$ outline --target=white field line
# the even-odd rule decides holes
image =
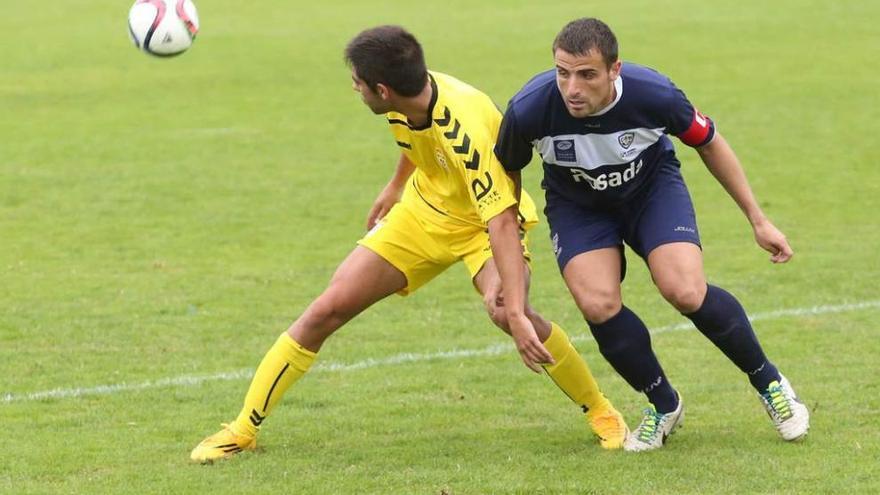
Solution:
[[[75,398],[90,395],[104,395],[158,388],[197,386],[209,381],[250,379],[253,375],[253,367],[234,371],[203,375],[186,375],[136,383],[122,383],[92,387],[64,388],[17,394],[8,393],[0,397],[0,403],[25,402],[52,399]],[[496,344],[479,349],[457,349],[427,353],[403,353],[384,358],[369,358],[351,363],[326,362],[317,364],[311,372],[348,372],[371,368],[437,360],[449,360],[498,355],[515,351],[511,342]],[[880,308],[880,300],[845,304],[786,309],[754,314],[750,317],[750,321],[756,321],[860,311]],[[675,331],[689,330],[694,328],[690,322],[656,328],[651,330],[652,335]],[[594,339],[588,334],[573,335],[571,341],[589,341]]]

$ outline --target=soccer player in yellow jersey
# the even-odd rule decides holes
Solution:
[[[259,427],[286,390],[308,371],[324,341],[341,326],[374,303],[394,293],[409,294],[457,262],[463,260],[493,322],[513,337],[524,364],[537,373],[543,371],[585,412],[588,422],[604,448],[620,448],[628,430],[622,417],[600,391],[587,366],[562,329],[533,310],[527,302],[528,272],[525,230],[538,221],[534,204],[524,191],[519,202],[515,196],[515,183],[496,159],[493,150],[502,116],[487,95],[447,75],[427,71],[421,46],[411,34],[397,26],[380,26],[361,33],[348,44],[344,55],[352,70],[353,87],[375,114],[385,114],[401,154],[395,174],[374,203],[367,220],[368,232],[336,271],[327,288],[278,339],[259,364],[238,417],[219,432],[206,438],[190,453],[193,461],[208,462],[254,448]]]

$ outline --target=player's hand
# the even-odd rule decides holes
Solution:
[[[388,213],[395,203],[399,201],[401,194],[400,190],[389,185],[384,188],[375,201],[368,214],[366,225],[366,229],[369,230],[373,228],[379,220],[380,220]]]
[[[792,249],[783,233],[779,230],[768,220],[764,220],[753,226],[756,241],[762,248],[771,253],[770,261],[774,263],[784,263],[790,260],[794,254]]]
[[[540,341],[530,320],[522,314],[521,316],[508,319],[510,330],[518,351],[525,365],[530,369],[536,373],[542,373],[542,364],[554,364],[553,357]]]
[[[505,311],[504,304],[503,292],[500,278],[493,280],[484,290],[483,300],[486,310],[494,321],[501,316],[499,313]]]

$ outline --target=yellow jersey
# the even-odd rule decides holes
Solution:
[[[489,97],[478,90],[446,74],[430,71],[429,75],[432,88],[432,97],[428,109],[429,121],[422,127],[413,126],[401,113],[391,112],[385,115],[398,146],[416,168],[409,180],[403,194],[402,200],[426,211],[425,207],[452,221],[485,227],[490,219],[516,203],[514,184],[494,154],[494,148],[502,117],[501,113]],[[537,222],[537,212],[533,202],[526,192],[521,192],[519,222],[528,227]]]

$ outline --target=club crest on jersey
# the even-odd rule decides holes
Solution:
[[[576,151],[573,139],[561,139],[559,140],[554,140],[554,150],[557,162],[577,162]]]
[[[435,148],[435,158],[437,162],[443,169],[448,170],[448,165],[445,156],[443,152],[440,148]]]
[[[628,149],[631,145],[634,140],[634,132],[625,132],[618,137],[618,142],[624,149]]]

